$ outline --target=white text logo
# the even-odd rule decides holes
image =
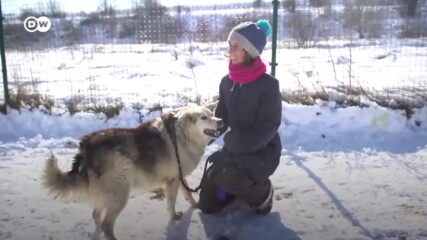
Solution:
[[[39,31],[40,32],[46,32],[50,30],[51,26],[51,22],[49,18],[42,16],[38,18],[30,16],[31,17],[27,17],[24,22],[24,27],[26,31],[31,32]]]

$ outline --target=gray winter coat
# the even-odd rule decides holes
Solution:
[[[222,135],[230,126],[230,131],[226,132],[224,136],[224,145],[221,152],[213,155],[212,161],[225,161],[243,168],[247,170],[254,180],[262,181],[268,178],[276,169],[279,163],[282,147],[278,131],[281,122],[282,112],[282,100],[278,80],[268,74],[264,74],[258,79],[250,83],[241,84],[232,82],[227,74],[220,83],[220,92],[219,101],[214,115],[224,120],[224,126],[221,130]]]

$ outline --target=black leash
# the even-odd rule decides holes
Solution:
[[[206,159],[201,181],[199,185],[199,186],[194,189],[191,188],[185,183],[184,178],[182,171],[180,158],[179,156],[177,140],[175,125],[176,119],[174,116],[170,116],[169,119],[167,119],[163,118],[163,122],[166,128],[167,132],[170,136],[174,147],[176,157],[178,165],[179,173],[180,180],[185,189],[190,192],[197,192],[201,189],[204,180],[208,162]]]

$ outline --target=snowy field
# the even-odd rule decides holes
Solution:
[[[189,208],[182,195],[178,196],[177,208],[185,213],[180,221],[169,221],[164,200],[152,199],[153,193],[135,194],[117,221],[116,234],[120,239],[175,240],[215,239],[221,234],[232,240],[289,239],[327,240],[337,239],[427,239],[427,108],[417,109],[409,120],[403,112],[381,108],[366,100],[367,108],[351,107],[342,109],[329,102],[318,102],[313,106],[306,106],[283,104],[283,117],[280,131],[283,147],[281,163],[272,178],[275,188],[275,199],[272,213],[266,216],[254,216],[238,201],[221,214],[210,216]],[[80,45],[76,49],[68,48],[39,52],[32,59],[20,52],[8,52],[10,74],[16,80],[36,88],[42,93],[47,93],[58,101],[58,107],[72,95],[81,96],[85,105],[102,101],[114,104],[116,97],[127,104],[118,117],[106,120],[104,116],[80,112],[70,116],[64,108],[54,107],[50,116],[39,111],[22,110],[20,113],[11,109],[7,115],[0,115],[0,240],[89,239],[94,227],[91,218],[91,209],[85,204],[55,201],[40,184],[40,176],[48,151],[53,150],[58,156],[61,169],[69,169],[73,155],[77,150],[69,144],[87,132],[109,127],[133,127],[140,123],[141,114],[148,120],[160,113],[148,113],[147,107],[160,103],[171,108],[181,105],[183,97],[194,97],[196,92],[208,100],[217,94],[219,80],[227,71],[227,62],[223,56],[226,45],[199,45],[199,49],[191,56],[181,49],[185,46],[155,46],[156,52],[151,52],[152,47],[117,45]],[[283,91],[305,88],[311,89],[337,85],[336,78],[348,85],[348,70],[351,62],[353,84],[375,89],[426,86],[427,45],[424,39],[397,46],[381,43],[358,42],[352,50],[351,59],[347,48],[279,49],[277,75]],[[221,138],[209,147],[199,166],[189,178],[190,186],[199,184],[205,157],[223,145]],[[262,58],[267,62],[271,55],[267,49]],[[136,103],[143,107],[139,112],[133,107]],[[19,60],[27,60],[26,64],[16,65]],[[189,63],[193,66],[195,81]],[[335,76],[331,62],[335,63]],[[174,51],[179,55],[176,62]]]
[[[56,100],[58,105],[76,98],[82,105],[99,104],[114,104],[118,102],[148,106],[155,104],[173,106],[187,98],[194,99],[197,91],[204,99],[210,99],[217,94],[219,81],[227,72],[228,62],[223,56],[227,47],[226,43],[196,44],[190,45],[150,45],[108,44],[104,45],[90,44],[59,48],[52,50],[26,52],[9,50],[7,55],[8,71],[12,92],[16,92],[17,85]],[[319,47],[306,49],[294,49],[282,48],[278,49],[276,75],[280,82],[283,91],[302,90],[313,91],[329,90],[338,85],[344,85],[363,88],[374,93],[401,98],[413,98],[427,86],[425,72],[427,68],[427,39],[410,40],[402,41],[368,40],[352,41],[334,41],[318,43]],[[271,50],[269,45],[262,58],[268,64],[271,59]],[[188,50],[191,46],[194,50],[192,55]],[[3,96],[0,92],[0,101]]]

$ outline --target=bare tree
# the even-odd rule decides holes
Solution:
[[[255,0],[253,3],[253,7],[256,8],[261,8],[263,3],[263,0]]]
[[[208,18],[206,17],[201,16],[197,18],[197,21],[195,29],[196,41],[204,42],[208,42],[213,40],[212,32],[212,27],[210,22]]]
[[[286,0],[282,2],[283,8],[284,8],[288,10],[292,13],[294,13],[296,10],[296,4],[295,0]]]
[[[405,18],[407,17],[411,17],[411,18],[416,16],[418,4],[420,2],[417,0],[399,0],[400,6],[398,9],[399,14],[403,17]]]
[[[175,5],[175,10],[177,14],[177,15],[181,15],[181,14],[183,11],[183,7],[181,5],[177,5],[176,7]]]
[[[61,10],[60,3],[58,1],[54,0],[49,0],[47,4],[47,9],[49,16],[56,18],[54,17],[58,17],[57,18],[65,17],[65,13],[61,12]]]
[[[382,10],[375,7],[369,6],[371,1],[367,0],[352,0],[347,2],[346,2],[344,10],[344,22],[338,21],[345,27],[351,29],[355,31],[359,34],[359,39],[368,38],[375,38],[381,36],[381,31],[383,27],[384,13]]]
[[[410,17],[414,17],[416,12],[418,0],[406,0],[408,15]]]
[[[142,0],[138,2],[134,2],[134,12],[136,16],[143,17],[141,16],[150,17],[157,17],[164,16],[167,12],[167,7],[163,6],[160,2],[159,0]]]
[[[305,12],[298,11],[291,16],[289,22],[285,22],[285,27],[291,31],[291,35],[296,41],[297,47],[302,48],[306,48],[314,46],[316,43],[316,38],[318,27],[315,22],[315,18],[313,16],[310,12]]]
[[[313,7],[323,7],[331,5],[331,1],[329,0],[309,0],[309,5]]]
[[[107,1],[109,0],[101,0],[101,1],[98,7],[98,11],[100,11],[102,15],[107,16],[113,16],[115,13],[114,7]]]
[[[138,23],[144,33],[141,40],[147,40],[152,42],[150,43],[159,43],[163,41],[167,41],[171,40],[175,36],[177,36],[179,27],[174,24],[167,14],[167,8],[161,4],[159,0],[140,0],[134,3],[134,8],[133,6],[134,17],[138,19]],[[176,24],[180,25],[181,21]]]
[[[364,38],[364,34],[363,17],[365,10],[366,12],[366,8],[365,4],[364,4],[359,1],[352,0],[345,3],[344,14],[344,23],[343,23],[345,27],[355,30],[359,35],[359,38]]]

